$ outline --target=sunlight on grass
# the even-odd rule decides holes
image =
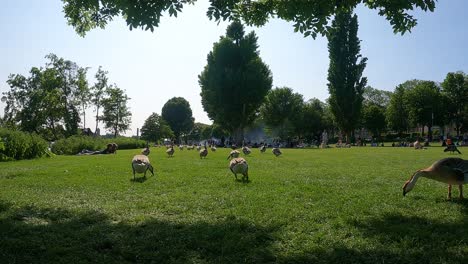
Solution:
[[[140,150],[119,151],[117,155],[87,156],[59,156],[47,159],[0,163],[0,263],[57,262],[100,262],[239,263],[328,263],[332,262],[377,263],[389,262],[414,263],[468,263],[468,203],[457,199],[446,201],[446,185],[425,179],[420,180],[414,190],[403,198],[401,191],[402,185],[415,170],[428,166],[434,161],[451,155],[467,159],[465,155],[444,154],[439,146],[418,152],[409,148],[368,148],[335,149],[283,150],[284,155],[277,158],[268,151],[263,155],[256,149],[246,158],[249,164],[249,184],[236,181],[228,168],[227,149],[219,149],[214,153],[210,151],[206,160],[201,160],[196,151],[176,151],[174,158],[168,158],[162,149],[153,148],[149,157],[155,169],[155,175],[132,182],[131,158]]]

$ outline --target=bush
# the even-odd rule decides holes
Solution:
[[[0,160],[4,161],[9,160],[14,160],[31,159],[41,157],[48,152],[48,143],[36,134],[31,134],[19,131],[15,131],[6,129],[0,129]]]
[[[74,155],[80,152],[85,149],[87,150],[94,151],[101,150],[105,149],[108,143],[115,143],[118,145],[118,149],[131,149],[142,148],[146,146],[146,142],[142,140],[133,139],[124,137],[112,138],[92,137],[86,136],[71,136],[71,137],[64,139],[57,140],[52,146],[51,149],[53,153],[61,155]]]

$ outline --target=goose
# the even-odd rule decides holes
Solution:
[[[229,167],[231,171],[234,175],[237,180],[237,174],[239,173],[243,175],[242,180],[242,181],[247,180],[248,182],[248,165],[245,159],[243,158],[235,158],[231,160],[229,164]]]
[[[179,145],[179,149],[182,151],[184,149],[184,145]]]
[[[228,157],[227,158],[227,159],[232,158],[230,159],[237,158],[238,158],[240,154],[240,152],[236,150],[232,150],[234,151],[231,151]]]
[[[444,149],[444,153],[445,152],[451,151],[452,153],[452,155],[455,151],[459,153],[460,154],[462,154],[455,145],[446,145],[448,146]]]
[[[197,148],[196,146],[197,151],[200,151],[201,149],[201,145],[197,145]]]
[[[148,142],[147,142],[146,146],[141,152],[142,155],[148,156],[150,154],[150,150]]]
[[[166,150],[166,154],[167,153],[169,157],[173,157],[173,155],[175,151],[173,147],[173,145],[171,145],[169,149]]]
[[[205,143],[204,149],[200,150],[199,153],[201,159],[203,158],[207,158],[206,157],[208,153],[207,147]]]
[[[135,173],[144,173],[144,177],[146,177],[146,172],[149,170],[154,177],[153,167],[150,163],[149,158],[145,155],[135,155],[132,160],[132,167],[134,178],[135,181]]]
[[[451,199],[451,195],[452,185],[458,185],[460,193],[460,199],[463,199],[463,185],[468,183],[468,160],[464,160],[459,158],[444,158],[432,164],[430,167],[416,171],[411,177],[408,181],[406,181],[403,187],[403,196],[404,196],[413,189],[417,181],[420,177],[424,177],[430,179],[442,182],[448,184],[448,199]]]
[[[266,145],[263,144],[260,148],[261,153],[264,153],[266,150]]]
[[[251,152],[250,148],[246,146],[244,146],[244,142],[243,141],[242,147],[242,151],[245,155],[249,155]]]
[[[281,155],[282,153],[280,149],[278,148],[273,148],[272,151],[273,154],[277,157]]]
[[[214,153],[217,149],[215,145],[211,145],[211,149]]]

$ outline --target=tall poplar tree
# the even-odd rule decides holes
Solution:
[[[360,117],[363,99],[363,92],[367,82],[367,78],[361,76],[366,66],[367,58],[361,56],[360,51],[360,41],[357,36],[358,26],[357,15],[352,15],[349,11],[337,14],[332,24],[328,38],[328,46],[330,62],[328,73],[328,87],[330,95],[329,100],[331,111],[335,118],[338,126],[342,132],[346,135],[346,140],[348,144],[353,131],[357,127]]]

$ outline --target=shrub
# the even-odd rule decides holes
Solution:
[[[47,149],[48,145],[47,142],[37,135],[23,132],[5,129],[0,129],[0,160],[4,161],[7,160],[12,160],[31,159],[41,157],[47,153]]]
[[[146,142],[142,140],[135,139],[123,137],[113,138],[92,137],[86,136],[72,136],[65,139],[61,139],[54,142],[51,148],[52,152],[56,154],[63,155],[74,155],[80,152],[85,149],[92,151],[101,150],[105,149],[108,143],[115,143],[118,145],[118,149],[129,149],[142,148],[146,146]]]

